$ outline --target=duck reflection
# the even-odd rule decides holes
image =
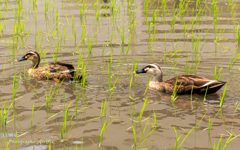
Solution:
[[[83,88],[81,88],[80,84],[72,81],[56,81],[48,80],[50,81],[32,79],[25,78],[21,77],[21,79],[22,85],[27,93],[34,93],[34,94],[37,98],[42,96],[49,92],[58,92],[56,91],[60,88],[70,95],[72,95],[68,98],[72,99],[75,99],[77,91],[79,92],[83,90]]]
[[[220,100],[220,95],[216,93],[206,95],[205,100],[204,99],[204,95],[178,95],[176,100],[174,102],[172,99],[171,95],[153,90],[155,94],[154,95],[156,96],[153,96],[149,97],[149,103],[162,103],[162,101],[164,101],[172,104],[174,108],[180,108],[190,110],[206,110],[210,108],[208,107],[215,107],[211,105],[207,105],[213,100],[216,104],[219,104]]]

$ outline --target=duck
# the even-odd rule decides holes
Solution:
[[[152,63],[147,65],[143,68],[134,72],[134,74],[136,74],[147,73],[153,75],[153,79],[151,80],[149,84],[149,88],[152,89],[170,94],[174,92],[175,83],[176,85],[176,90],[177,94],[200,94],[198,95],[207,94],[212,94],[217,92],[220,88],[226,84],[226,82],[211,79],[196,75],[190,74],[182,74],[164,81],[163,80],[163,73],[159,65],[155,63]]]
[[[77,71],[72,64],[61,62],[53,62],[43,66],[39,66],[40,64],[40,56],[38,52],[33,50],[29,50],[24,56],[20,58],[15,60],[17,62],[28,60],[32,61],[32,65],[28,70],[28,75],[32,78],[39,80],[57,80],[55,79],[69,81],[74,79],[74,77],[76,81],[81,81],[82,77],[82,75],[81,74],[77,74]]]

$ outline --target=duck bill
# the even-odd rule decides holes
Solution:
[[[146,73],[147,72],[143,69],[145,68],[141,69],[136,71],[134,71],[134,74]]]
[[[26,57],[24,56],[20,58],[15,60],[17,62],[23,61],[28,59],[24,58]]]

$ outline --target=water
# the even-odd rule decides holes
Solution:
[[[36,50],[42,53],[41,65],[54,61],[52,53],[58,53],[58,61],[68,62],[76,66],[79,58],[79,49],[83,57],[82,61],[87,65],[86,71],[87,79],[86,88],[81,88],[79,84],[64,82],[59,91],[50,109],[46,107],[46,96],[51,88],[57,86],[56,82],[37,81],[33,79],[29,81],[24,79],[23,74],[21,77],[14,107],[10,110],[6,127],[2,126],[1,149],[5,148],[5,141],[15,140],[15,133],[18,132],[18,141],[51,141],[55,149],[74,149],[76,145],[80,148],[91,149],[97,149],[100,135],[106,119],[108,125],[102,139],[100,149],[130,149],[134,144],[133,124],[136,131],[138,145],[144,128],[147,122],[144,138],[150,133],[155,125],[153,111],[156,113],[157,123],[157,128],[139,148],[154,149],[171,149],[175,143],[174,127],[179,135],[183,134],[178,145],[191,129],[202,119],[201,123],[192,131],[182,145],[181,149],[199,149],[203,150],[212,149],[214,142],[218,142],[222,133],[223,135],[222,146],[232,130],[235,135],[239,134],[239,112],[236,108],[236,104],[239,100],[239,61],[236,61],[231,71],[229,67],[234,52],[234,59],[238,55],[239,49],[236,43],[236,36],[237,20],[239,20],[239,10],[232,14],[232,5],[228,8],[228,1],[217,1],[218,13],[218,23],[214,28],[214,17],[212,1],[208,3],[201,1],[198,6],[203,7],[196,9],[196,1],[190,2],[182,18],[177,16],[173,31],[170,24],[175,20],[172,16],[174,2],[176,2],[175,9],[178,14],[179,1],[167,1],[166,17],[162,17],[162,7],[160,2],[159,14],[155,27],[155,37],[151,45],[154,30],[152,26],[149,38],[149,29],[144,12],[144,1],[116,1],[115,12],[119,8],[116,17],[111,11],[111,5],[109,1],[85,1],[87,15],[85,24],[80,18],[80,10],[84,7],[83,3],[75,1],[48,1],[49,8],[45,16],[45,1],[36,1],[36,7],[32,1],[21,1],[21,7],[16,1],[0,2],[0,23],[5,25],[2,32],[0,27],[1,36],[0,43],[0,76],[0,88],[1,106],[6,102],[7,108],[12,102],[13,76],[26,66],[26,70],[30,65],[29,61],[17,63],[13,60],[21,57],[29,50]],[[196,65],[196,74],[213,79],[216,65],[218,71],[222,68],[220,80],[228,82],[223,111],[218,113],[220,97],[223,92],[224,87],[216,94],[206,96],[205,102],[203,102],[204,96],[200,95],[178,95],[178,99],[173,103],[170,95],[156,91],[148,90],[144,97],[145,88],[151,76],[146,74],[134,76],[131,89],[129,94],[129,87],[134,61],[138,60],[138,70],[152,62],[158,63],[163,70],[164,80],[186,72],[185,68],[188,56],[188,72],[192,64],[192,74]],[[112,84],[114,83],[119,70],[123,66],[112,95],[109,91],[109,75],[108,68],[111,57],[110,53],[111,49],[113,53],[111,70],[114,74]],[[64,92],[65,94],[65,109],[70,103],[67,121],[67,136],[63,139],[59,138],[60,131],[64,123]],[[48,150],[49,142],[38,144],[34,143],[17,145],[19,149],[31,149],[38,146]],[[147,16],[150,24],[152,21],[152,14],[158,1],[149,3]],[[236,138],[228,144],[227,149],[238,150],[240,139]],[[146,97],[148,97],[148,104],[144,110],[141,123],[135,123],[140,113]],[[106,117],[100,117],[101,106],[107,100]],[[13,11],[18,12],[19,8],[25,8],[21,11],[20,24],[15,17]],[[24,27],[24,32],[13,30],[14,23]],[[210,135],[208,134],[209,118],[214,119]],[[123,47],[121,37],[124,26],[125,37]],[[99,21],[96,20],[95,5],[99,13]],[[77,112],[69,124],[77,103]],[[127,57],[123,55],[128,49],[129,41],[131,41]],[[187,31],[184,39],[184,19]],[[239,2],[235,2],[235,9],[239,7]],[[215,31],[219,39],[216,44]],[[87,53],[92,46],[91,56]],[[35,102],[33,116],[31,110]],[[136,25],[131,29],[132,21]],[[31,130],[31,118],[34,118]],[[10,142],[11,146],[15,147],[15,143]],[[86,34],[83,41],[84,31],[85,27]],[[192,15],[194,21],[192,30]]]

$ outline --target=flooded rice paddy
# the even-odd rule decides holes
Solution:
[[[196,150],[223,149],[234,150],[239,149],[240,135],[240,115],[238,103],[240,99],[239,62],[239,53],[240,33],[239,29],[240,5],[239,1],[177,0],[165,0],[159,1],[145,0],[105,0],[101,1],[81,0],[77,1],[73,0],[0,0],[0,72],[1,134],[0,145],[1,149],[95,149],[113,150],[134,149],[148,149],[152,150],[173,149]],[[134,75],[133,71],[140,69],[152,62],[158,63],[163,70],[164,80],[182,73],[189,73],[228,82],[217,94],[207,95],[178,95],[175,101],[171,100],[171,95],[152,90],[146,89],[151,76],[146,74]],[[41,65],[56,61],[72,63],[76,67],[81,68],[86,77],[86,85],[73,82],[38,81],[27,76],[27,69],[31,66],[30,61],[17,63],[14,59],[22,57],[28,50],[37,50],[41,56]],[[226,93],[223,97],[224,89]]]

